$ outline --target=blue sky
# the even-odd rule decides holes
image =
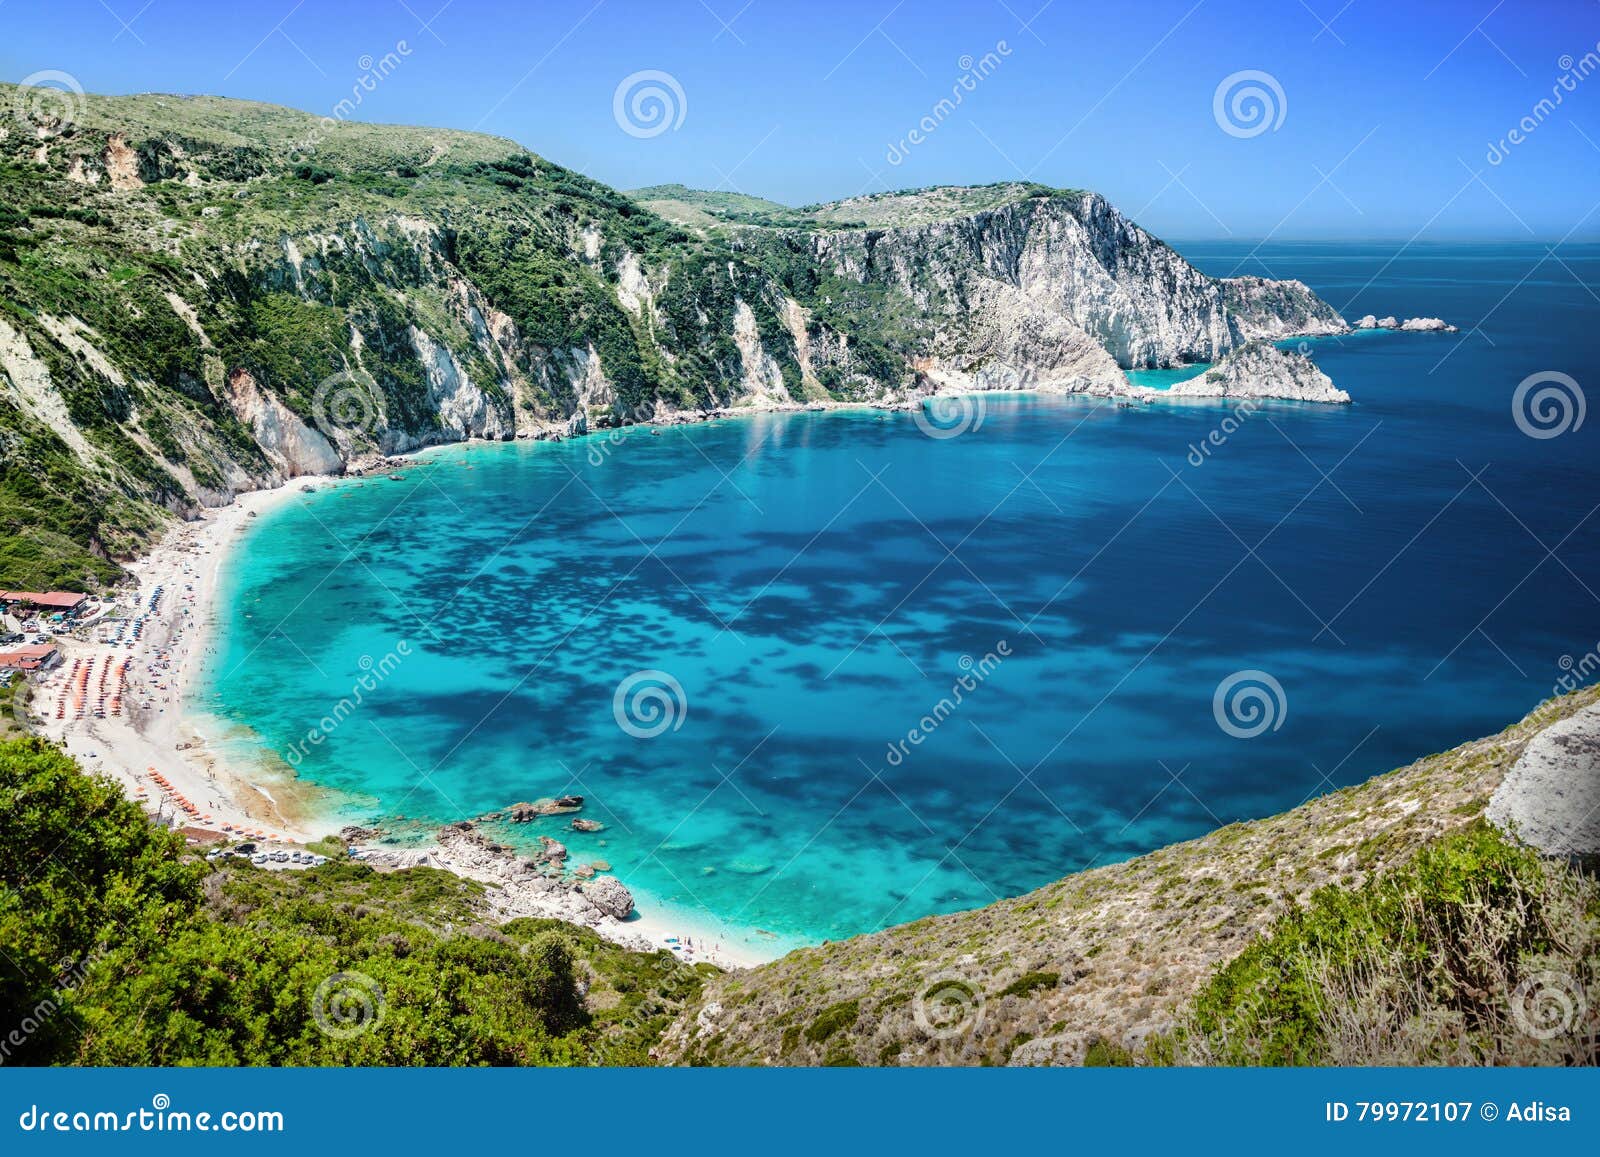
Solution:
[[[329,112],[359,79],[363,57],[382,57],[404,41],[409,55],[361,104],[362,119],[476,129],[513,138],[540,154],[622,188],[669,181],[746,192],[796,204],[932,183],[978,183],[1019,177],[1101,191],[1158,234],[1175,238],[1477,237],[1594,240],[1600,229],[1600,72],[1571,82],[1586,53],[1600,54],[1600,5],[1593,0],[1130,0],[968,0],[547,0],[523,5],[485,0],[314,0],[224,4],[177,0],[6,0],[0,8],[0,77],[14,81],[48,68],[71,73],[89,92],[202,91]],[[623,79],[648,70],[671,76],[658,84],[681,114],[665,131],[644,137],[620,128],[613,103]],[[1266,94],[1272,127],[1236,115],[1227,98],[1242,85]],[[955,107],[936,108],[974,68],[982,72]],[[1535,126],[1490,163],[1490,153],[1527,117]],[[1569,78],[1559,106],[1535,109]],[[914,144],[907,137],[926,117],[933,128]]]

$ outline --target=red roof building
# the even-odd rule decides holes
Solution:
[[[60,653],[58,648],[50,643],[12,648],[0,651],[0,670],[29,672],[51,668],[60,661]]]
[[[88,596],[82,593],[57,591],[48,592],[0,591],[0,601],[9,604],[54,611],[72,612],[78,610],[87,600]]]

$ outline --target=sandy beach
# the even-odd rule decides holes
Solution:
[[[57,637],[64,661],[37,681],[31,707],[38,732],[63,744],[85,769],[112,778],[160,824],[213,834],[219,840],[252,838],[263,850],[290,849],[338,832],[336,799],[261,760],[248,765],[221,750],[185,701],[213,645],[221,571],[230,550],[253,519],[301,496],[303,487],[337,484],[337,478],[299,477],[279,488],[244,493],[227,506],[206,510],[200,519],[175,526],[145,557],[126,565],[138,587],[119,589],[113,601],[70,634]],[[381,868],[427,863],[494,886],[492,908],[504,917],[543,915],[583,924],[612,940],[640,949],[668,948],[684,958],[732,967],[751,966],[780,954],[719,931],[714,918],[655,905],[622,921],[597,912],[575,889],[552,890],[532,879],[435,844],[401,854],[380,844],[361,847],[363,857]]]
[[[251,519],[298,495],[300,485],[322,485],[328,479],[303,477],[284,487],[243,494],[231,505],[206,511],[201,519],[174,527],[145,557],[126,565],[138,588],[118,591],[115,608],[68,636],[58,636],[64,662],[36,685],[33,705],[40,731],[65,745],[86,769],[108,775],[158,819],[230,835],[259,832],[288,846],[329,834],[311,827],[313,812],[305,792],[290,780],[265,783],[259,770],[248,777],[221,760],[184,712],[184,698],[203,659],[214,623],[219,572],[229,549]],[[125,663],[119,712],[95,713],[93,688],[105,682],[114,686]],[[75,667],[88,670],[89,702],[80,710],[73,685]],[[196,811],[186,812],[179,801],[187,800]]]

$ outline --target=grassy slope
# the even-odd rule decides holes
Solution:
[[[1600,699],[1600,688],[1591,688],[1546,704],[1499,735],[1478,740],[1266,819],[1231,825],[1200,839],[1166,848],[1129,862],[1074,875],[1029,894],[969,912],[933,917],[848,941],[798,951],[759,969],[718,979],[707,986],[703,1000],[718,1012],[707,1029],[691,1009],[667,1037],[660,1054],[668,1062],[732,1064],[1003,1064],[1020,1044],[1035,1038],[1057,1038],[1056,1058],[1075,1063],[1098,1037],[1135,1052],[1150,1035],[1172,1031],[1193,996],[1285,913],[1328,884],[1350,886],[1397,869],[1423,848],[1474,823],[1528,739],[1539,729]],[[950,1017],[962,1022],[962,1031],[941,1034],[934,1031]],[[962,1012],[982,1005],[981,1018]]]
[[[84,775],[68,757],[36,738],[0,743],[0,1020],[23,1030],[0,1043],[4,1063],[135,1064],[642,1064],[661,1029],[712,969],[686,966],[667,953],[636,954],[560,922],[522,919],[495,928],[483,916],[485,886],[430,868],[379,874],[361,863],[335,862],[300,872],[273,872],[236,861],[207,865],[170,833],[153,827],[110,781]],[[351,1017],[363,1031],[341,1032]]]

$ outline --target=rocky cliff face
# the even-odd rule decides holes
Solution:
[[[0,413],[8,434],[5,480],[38,524],[56,501],[96,512],[72,521],[87,555],[115,554],[160,524],[159,508],[180,513],[301,474],[339,471],[355,458],[450,441],[562,435],[620,422],[661,420],[726,407],[768,408],[838,401],[895,403],[937,391],[1022,388],[1129,393],[1122,369],[1221,359],[1253,337],[1329,331],[1343,323],[1302,284],[1210,279],[1095,194],[1015,185],[896,194],[684,230],[613,191],[491,137],[323,121],[294,111],[200,97],[84,98],[68,123],[18,124],[0,137],[0,286],[8,303]],[[1281,381],[1299,398],[1320,396],[1275,368],[1252,386],[1259,397]],[[1243,391],[1260,358],[1230,373],[1228,395]],[[56,460],[72,464],[71,477],[36,492]],[[62,582],[73,575],[0,575]]]
[[[1333,336],[1348,332],[1352,328],[1341,316],[1302,282],[1295,280],[1273,280],[1252,276],[1219,279],[1217,284],[1238,332],[1245,340],[1275,340],[1304,336]]]
[[[920,312],[942,323],[929,354],[957,359],[1001,347],[1024,359],[1034,351],[1015,339],[1019,331],[1049,332],[1051,322],[1068,324],[1087,336],[1122,368],[1162,367],[1217,358],[1238,343],[1218,286],[1163,243],[1145,233],[1099,196],[1085,193],[1031,198],[972,216],[888,230],[855,230],[812,235],[811,244],[817,259],[844,277],[889,287],[909,298]],[[1042,350],[1041,366],[1019,366],[1020,370],[1049,368],[1049,351]]]

